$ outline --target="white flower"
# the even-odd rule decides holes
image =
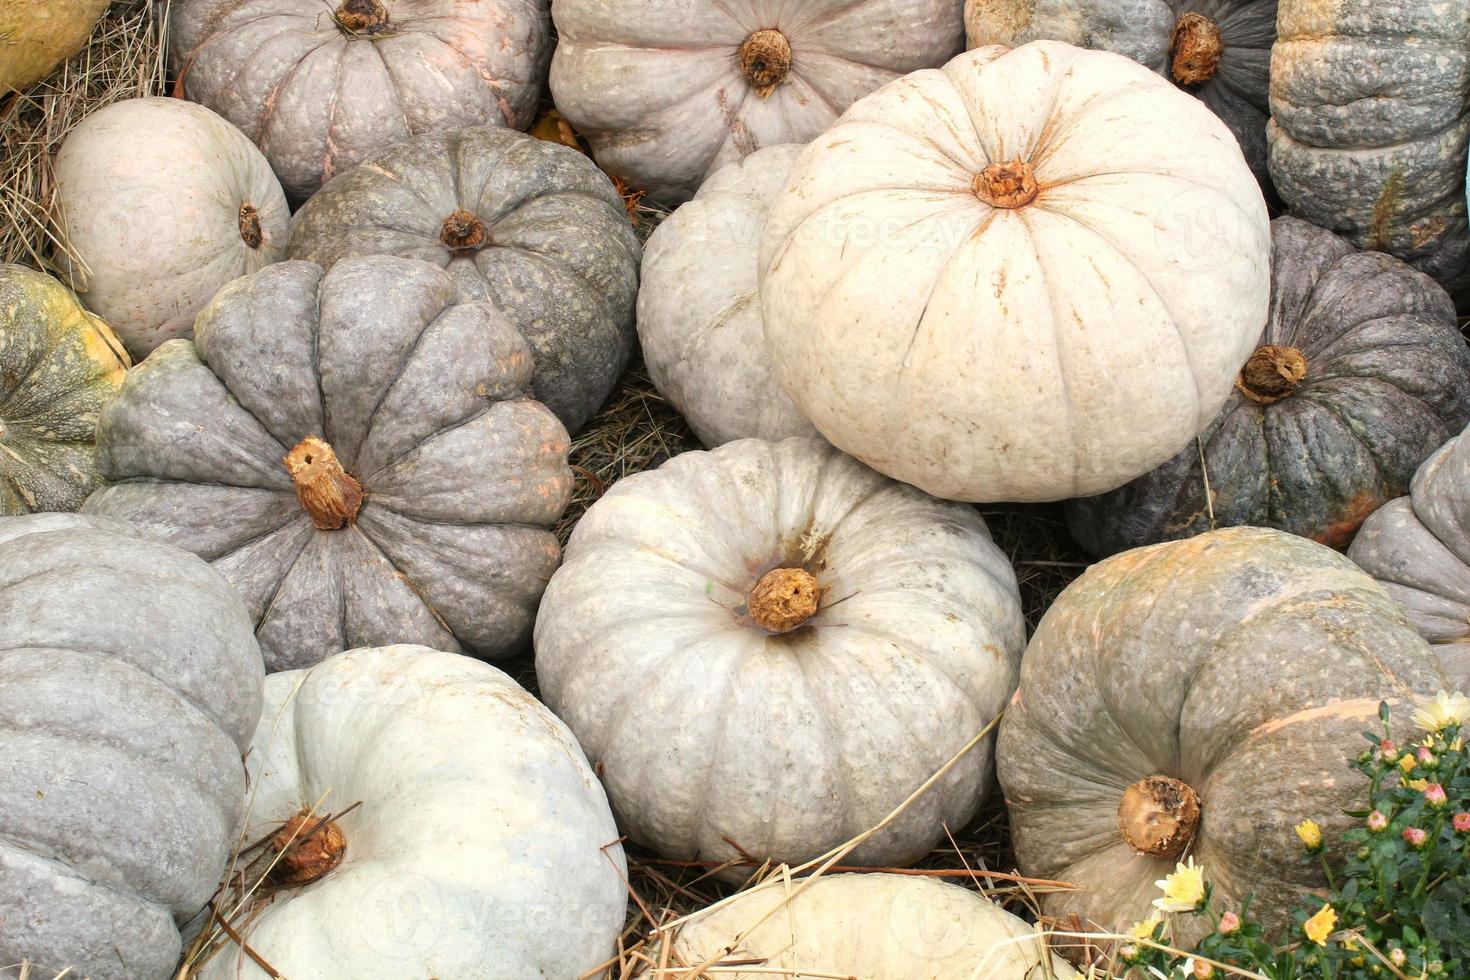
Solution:
[[[1413,722],[1422,730],[1429,732],[1438,732],[1451,725],[1465,726],[1470,720],[1470,699],[1462,693],[1449,694],[1441,690],[1432,702],[1425,704],[1413,713]]]

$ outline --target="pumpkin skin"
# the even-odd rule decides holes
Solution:
[[[721,861],[738,855],[725,836],[759,859],[800,863],[844,842],[880,821],[994,718],[1013,689],[1024,630],[1015,575],[974,509],[940,501],[881,477],[818,440],[792,439],[777,443],[745,440],[678,456],[657,470],[618,481],[584,516],[546,593],[535,627],[536,668],[542,696],[572,730],[600,771],[619,822],[632,838],[672,858]],[[992,760],[988,738],[889,828],[852,853],[854,863],[886,866],[918,860],[949,827],[960,826],[973,814],[988,789]],[[661,719],[657,739],[629,719]]]
[[[712,448],[736,439],[755,438],[777,441],[790,437],[815,437],[817,432],[779,387],[765,343],[757,278],[757,257],[766,214],[802,147],[790,144],[764,148],[719,170],[701,188],[698,195],[661,223],[649,240],[643,259],[636,323],[645,363],[657,388],[684,417],[705,446]]]
[[[1379,252],[1361,252],[1343,238],[1286,216],[1273,222],[1273,303],[1258,351],[1241,371],[1236,390],[1209,426],[1164,466],[1109,494],[1070,502],[1065,511],[1074,538],[1094,555],[1103,556],[1133,547],[1197,534],[1216,526],[1253,525],[1277,528],[1345,549],[1368,514],[1406,490],[1417,466],[1470,421],[1470,351],[1459,333],[1452,301],[1432,279]],[[1293,382],[1268,369],[1264,389],[1251,386],[1252,364],[1276,364],[1270,358],[1286,358],[1306,373]]]
[[[173,976],[182,945],[176,923],[202,908],[216,888],[236,841],[238,814],[247,789],[240,758],[260,715],[263,666],[245,610],[229,585],[199,559],[118,523],[75,515],[44,514],[0,519],[0,748],[6,763],[0,767],[0,892],[0,961],[13,965],[27,959],[47,976],[66,967],[97,980],[158,980]]]
[[[112,0],[0,0],[0,95],[27,90],[82,48]]]
[[[233,125],[203,107],[172,98],[140,98],[115,103],[86,117],[64,142],[54,165],[64,232],[78,262],[66,253],[57,253],[67,279],[89,307],[111,323],[135,358],[141,359],[165,340],[191,336],[195,316],[223,285],[285,257],[289,212],[281,189],[264,157]]]
[[[506,130],[481,129],[445,136],[428,136],[384,150],[323,188],[292,220],[290,255],[329,268],[348,256],[392,254],[426,261],[446,269],[464,301],[491,302],[518,327],[535,354],[534,392],[574,433],[601,406],[626,365],[633,341],[640,249],[622,200],[608,179],[582,153]]]
[[[245,838],[261,839],[309,806],[322,815],[363,804],[334,823],[344,837],[340,863],[318,880],[279,892],[242,933],[247,943],[284,975],[309,980],[343,977],[388,980],[409,976],[504,978],[581,976],[612,956],[626,910],[626,864],[606,797],[567,727],[500,670],[457,655],[401,645],[339,653],[311,670],[276,673],[266,679],[265,708],[247,762],[253,793]],[[266,977],[238,947],[229,946],[204,965],[200,980]]]
[[[1384,591],[1345,558],[1322,545],[1270,529],[1230,528],[1121,554],[1091,567],[1059,597],[1038,626],[1024,657],[1019,690],[1001,722],[997,764],[1009,809],[1016,857],[1024,873],[1073,881],[1079,891],[1043,897],[1045,913],[1119,930],[1146,916],[1160,880],[1187,849],[1205,869],[1222,906],[1233,907],[1253,892],[1252,909],[1269,933],[1284,925],[1305,890],[1325,886],[1317,859],[1304,853],[1291,827],[1306,817],[1321,823],[1331,860],[1340,860],[1341,838],[1367,785],[1348,768],[1385,699],[1401,713],[1414,696],[1446,689],[1441,665]],[[1180,916],[1175,926],[1187,931],[1209,927]]]
[[[972,501],[1043,501],[1110,490],[1167,460],[1219,411],[1266,318],[1269,298],[1269,227],[1262,195],[1227,127],[1203,106],[1143,67],[1117,55],[1040,40],[1016,49],[986,48],[963,54],[941,70],[915,73],[860,101],[803,153],[769,216],[760,256],[766,337],[781,385],[826,439],[880,471],[941,497]],[[1201,213],[1210,217],[1211,237],[1199,240]]]
[[[189,97],[228,118],[264,151],[293,204],[299,204],[334,176],[357,165],[374,152],[417,135],[477,126],[528,127],[538,103],[551,45],[548,0],[243,0],[180,0],[171,12],[170,35],[174,64],[189,65],[185,76]]]
[[[955,0],[801,0],[775,5],[746,0],[723,4],[693,4],[677,0],[553,0],[553,12],[559,35],[549,82],[558,109],[590,143],[598,163],[663,204],[674,205],[689,199],[714,171],[765,146],[808,141],[826,129],[851,103],[906,72],[940,65],[963,48],[962,12]]]
[[[1389,252],[1437,278],[1451,293],[1462,294],[1470,287],[1470,235],[1461,183],[1470,131],[1470,7],[1438,0],[1407,0],[1387,5],[1375,0],[1342,0],[1328,5],[1311,0],[1279,0],[1279,38],[1272,55],[1268,137],[1270,170],[1280,194],[1297,216],[1344,235],[1362,247]]]
[[[85,311],[75,297],[53,278],[18,265],[0,264],[0,515],[13,516],[38,511],[76,511],[101,482],[95,459],[95,433],[99,409],[119,389],[130,362],[120,342],[106,323]]]
[[[571,486],[566,432],[547,408],[525,396],[532,355],[514,329],[486,304],[455,305],[455,289],[446,274],[424,263],[382,256],[347,260],[326,274],[308,262],[283,262],[231,284],[201,313],[194,341],[170,341],[130,374],[119,395],[103,410],[98,437],[99,465],[109,485],[89,498],[85,511],[119,517],[208,559],[244,596],[270,670],[308,666],[343,649],[388,638],[491,657],[514,653],[528,640],[537,602],[560,554],[551,527],[566,506]]]

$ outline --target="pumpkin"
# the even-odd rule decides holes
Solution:
[[[91,309],[110,322],[134,356],[141,359],[165,340],[190,336],[195,316],[223,285],[285,257],[289,215],[282,191],[263,155],[233,126],[205,108],[171,98],[142,98],[121,101],[87,116],[65,140],[55,162],[58,205],[68,250],[57,255],[66,276]]]
[[[277,866],[263,888],[271,900],[240,930],[245,943],[283,975],[295,978],[506,977],[577,977],[610,959],[626,912],[626,865],[606,797],[567,727],[506,675],[489,665],[452,654],[401,645],[340,653],[308,671],[287,671],[266,678],[264,711],[247,762],[253,790],[245,838],[270,839]],[[240,948],[230,943],[198,973],[202,980],[266,977]]]
[[[1019,690],[1001,722],[997,765],[1010,814],[1015,854],[1024,873],[1074,882],[1078,891],[1043,896],[1043,911],[1065,921],[1071,915],[1109,929],[1120,929],[1147,915],[1159,881],[1187,854],[1205,870],[1221,906],[1234,907],[1253,893],[1251,908],[1269,932],[1288,923],[1291,909],[1325,884],[1317,858],[1305,854],[1291,827],[1307,817],[1321,824],[1332,862],[1343,859],[1341,838],[1367,785],[1349,767],[1384,700],[1396,706],[1447,686],[1440,664],[1384,591],[1340,554],[1306,539],[1269,529],[1231,528],[1123,553],[1091,567],[1058,598],[1038,626],[1024,657]],[[1174,921],[1185,937],[1209,926],[1182,916]]]
[[[1274,527],[1344,549],[1369,513],[1406,491],[1418,465],[1470,421],[1470,352],[1458,330],[1453,303],[1433,280],[1383,253],[1360,251],[1345,239],[1288,216],[1273,222],[1273,299],[1270,319],[1237,379],[1236,391],[1203,433],[1160,468],[1111,493],[1070,503],[1066,514],[1074,537],[1089,551],[1100,556],[1148,543],[1189,536],[1215,527],[1247,524]]]
[[[72,515],[42,514],[0,519],[0,753],[0,796],[0,963],[29,962],[48,977],[62,971],[99,980],[161,980],[173,975],[182,944],[175,922],[200,910],[214,891],[236,841],[237,820],[247,785],[240,759],[261,712],[262,662],[243,605],[226,582],[199,559],[111,521]]]
[[[241,128],[265,153],[293,204],[304,200],[334,176],[357,165],[375,151],[417,135],[485,125],[524,129],[532,122],[551,48],[548,0],[178,0],[170,14],[171,55],[181,68],[190,98],[210,107]]]
[[[1347,236],[1360,246],[1390,252],[1433,276],[1454,293],[1470,288],[1470,239],[1462,183],[1470,131],[1470,7],[1440,0],[1403,0],[1389,5],[1376,0],[1341,0],[1327,5],[1313,0],[1280,0],[1277,44],[1272,53],[1268,139],[1270,174],[1295,215]]]
[[[798,144],[768,147],[722,168],[706,182],[695,199],[680,207],[656,229],[645,248],[638,299],[637,327],[646,366],[658,390],[684,415],[695,433],[708,448],[742,438],[779,439],[817,434],[774,380],[774,367],[766,350],[757,280],[757,254],[766,214],[802,147]]]
[[[53,0],[3,0],[0,4],[0,95],[28,89],[81,49],[108,7],[111,0],[72,0],[63,4]]]
[[[1108,491],[1164,462],[1215,416],[1266,320],[1269,297],[1269,226],[1262,195],[1228,129],[1206,108],[1150,71],[1118,55],[1039,40],[1015,49],[977,48],[938,70],[915,73],[860,101],[802,154],[767,219],[761,252],[761,295],[767,341],[780,383],[823,436],[872,467],[941,497],[975,501],[1041,501]]]
[[[808,141],[823,131],[854,101],[906,72],[940,65],[963,48],[963,14],[956,0],[794,0],[779,4],[697,4],[650,0],[553,0],[559,38],[549,81],[557,108],[589,142],[599,164],[657,200],[670,205],[689,199],[710,174],[764,146]]]
[[[551,527],[567,504],[571,483],[567,434],[548,409],[525,396],[532,355],[513,327],[486,304],[457,305],[449,276],[425,263],[382,256],[343,261],[328,274],[308,262],[282,262],[227,286],[200,315],[194,341],[170,341],[134,370],[100,418],[98,452],[101,472],[112,483],[89,498],[85,511],[120,517],[210,560],[244,596],[270,670],[301,667],[362,643],[402,641],[494,658],[524,647],[542,590],[560,555]]]
[[[71,293],[50,277],[18,265],[0,264],[0,515],[11,516],[37,511],[76,511],[101,481],[96,465],[94,448],[97,419],[101,406],[118,390],[130,362],[121,344],[106,323],[85,311]]]
[[[678,965],[698,966],[707,962],[735,964],[717,973],[732,980],[761,980],[775,970],[791,971],[791,975],[853,976],[874,980],[910,980],[921,975],[928,980],[1033,980],[1043,977],[1071,980],[1079,975],[1061,959],[1046,952],[1046,942],[1030,925],[975,892],[931,879],[891,874],[842,874],[780,886],[768,885],[737,896],[708,913],[699,914],[680,929],[675,946]],[[748,973],[735,968],[742,964],[761,967]]]
[[[1265,132],[1269,111],[1268,97],[1270,56],[1276,33],[1277,0],[1139,0],[1126,4],[1080,0],[966,0],[967,41],[972,48],[997,44],[1013,47],[1037,39],[1062,41],[1082,47],[1112,51],[1146,65],[1205,102],[1232,130],[1259,181],[1268,184]]]
[[[1024,630],[1015,575],[974,508],[938,501],[874,473],[818,440],[797,438],[775,443],[747,439],[675,457],[660,468],[619,481],[581,519],[543,601],[535,631],[536,670],[542,696],[573,731],[602,774],[613,808],[631,838],[673,858],[721,861],[744,854],[793,865],[819,855],[878,823],[993,720],[1013,689]],[[962,827],[986,795],[992,768],[987,738],[893,824],[852,853],[855,863],[890,866],[921,858],[949,827]],[[656,737],[636,720],[659,719]]]
[[[518,327],[535,354],[534,395],[556,412],[571,431],[579,429],[610,393],[628,359],[633,340],[640,249],[621,198],[607,178],[580,152],[505,130],[481,129],[451,135],[422,137],[370,156],[366,163],[327,184],[292,220],[290,255],[329,268],[350,255],[393,254],[428,261],[447,270],[464,301],[491,302]]]

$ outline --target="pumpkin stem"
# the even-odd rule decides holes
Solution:
[[[1183,85],[1197,85],[1209,80],[1216,74],[1224,48],[1219,29],[1215,22],[1198,13],[1190,12],[1180,17],[1176,24],[1172,44],[1173,53],[1172,74],[1176,81]]]
[[[763,29],[754,32],[747,37],[739,50],[739,62],[742,71],[760,98],[766,99],[788,75],[791,67],[792,53],[789,41],[778,29]]]
[[[484,223],[472,212],[462,209],[457,210],[444,220],[441,231],[441,242],[452,251],[480,250],[487,242],[489,235]]]
[[[259,249],[263,242],[263,233],[258,210],[252,205],[244,202],[239,208],[238,224],[241,238],[250,249]]]
[[[1135,851],[1172,860],[1180,855],[1193,840],[1200,818],[1200,801],[1196,792],[1187,783],[1172,777],[1153,775],[1138,781],[1125,791],[1118,809],[1118,822],[1123,837]]]
[[[355,520],[363,499],[360,483],[344,470],[330,445],[318,437],[306,437],[283,460],[295,487],[300,503],[318,529],[330,530],[343,528]]]
[[[1289,346],[1263,345],[1256,350],[1238,375],[1236,386],[1245,396],[1260,404],[1268,405],[1288,397],[1307,374],[1308,362],[1300,350]]]
[[[1039,186],[1029,163],[1018,158],[1012,161],[993,163],[975,177],[972,183],[973,192],[983,201],[993,207],[1012,209],[1023,207],[1035,199],[1039,191]]]
[[[354,34],[369,34],[378,33],[385,29],[389,20],[389,12],[380,0],[342,0],[335,12],[335,20],[343,31]]]
[[[271,853],[279,855],[269,875],[271,881],[279,886],[290,887],[301,886],[320,879],[337,868],[345,858],[347,843],[344,833],[334,820],[302,810],[271,836],[269,846]]]
[[[805,623],[817,612],[821,596],[821,589],[815,577],[802,568],[777,568],[768,572],[759,579],[749,594],[748,603],[749,614],[756,625],[773,633],[784,633],[795,629]]]

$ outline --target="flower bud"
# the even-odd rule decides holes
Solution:
[[[1221,917],[1218,927],[1218,932],[1223,935],[1229,935],[1238,931],[1241,925],[1241,921],[1236,913],[1227,910]]]
[[[1433,783],[1428,785],[1423,791],[1424,798],[1429,806],[1434,809],[1442,809],[1448,805],[1448,801],[1446,793],[1442,785],[1437,783]]]
[[[1423,830],[1419,828],[1410,826],[1404,829],[1403,834],[1404,839],[1412,848],[1419,849],[1425,845],[1427,838],[1427,833]]]
[[[1387,828],[1388,824],[1388,819],[1382,812],[1375,809],[1368,816],[1366,822],[1368,829],[1373,832],[1380,832]]]
[[[1454,815],[1452,821],[1452,825],[1455,831],[1463,834],[1470,833],[1470,812],[1462,812]]]

